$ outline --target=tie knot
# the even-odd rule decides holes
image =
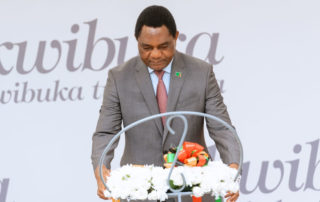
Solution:
[[[159,71],[154,71],[156,75],[157,75],[159,80],[162,80],[163,74],[164,76],[165,71],[161,70]]]

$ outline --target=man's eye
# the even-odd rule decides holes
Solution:
[[[152,48],[150,47],[143,47],[144,50],[152,50]]]
[[[164,45],[159,47],[160,49],[164,49],[168,48],[168,45]]]

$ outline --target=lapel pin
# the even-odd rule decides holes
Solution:
[[[175,75],[179,78],[181,78],[182,75],[181,72],[176,72]]]

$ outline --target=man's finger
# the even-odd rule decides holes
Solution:
[[[112,198],[105,197],[104,192],[102,190],[98,190],[98,191],[97,195],[101,198],[106,200],[110,200]]]
[[[101,198],[104,199],[108,199],[103,195],[105,194],[102,194],[98,191],[97,195]]]
[[[225,198],[229,198],[227,200],[227,202],[236,202],[236,200],[237,200],[239,196],[239,192],[235,193],[232,193],[228,192],[225,196]]]
[[[110,200],[110,198],[106,198],[105,196],[99,195],[98,195],[101,199],[108,200]]]
[[[231,199],[230,199],[233,194],[234,193],[229,193],[224,197],[227,198],[227,202],[231,202]]]
[[[236,202],[236,201],[239,196],[239,194],[237,193],[232,194],[228,199],[227,202]]]
[[[229,198],[232,200],[230,201],[234,202],[238,199],[239,195],[237,192],[236,194],[235,194]]]

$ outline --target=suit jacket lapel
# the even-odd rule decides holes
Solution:
[[[167,112],[174,111],[175,111],[179,96],[184,82],[187,75],[187,71],[185,70],[185,66],[183,61],[179,52],[176,52],[172,65],[170,80],[169,92],[168,99],[167,108]],[[162,145],[163,145],[168,134],[168,131],[166,127],[165,126],[164,132]]]
[[[140,90],[143,96],[148,107],[150,112],[152,115],[160,113],[152,84],[149,73],[147,67],[142,61],[139,57],[136,67],[136,71],[135,76]],[[160,118],[158,119],[154,119],[156,125],[161,135],[163,134],[163,126]]]

